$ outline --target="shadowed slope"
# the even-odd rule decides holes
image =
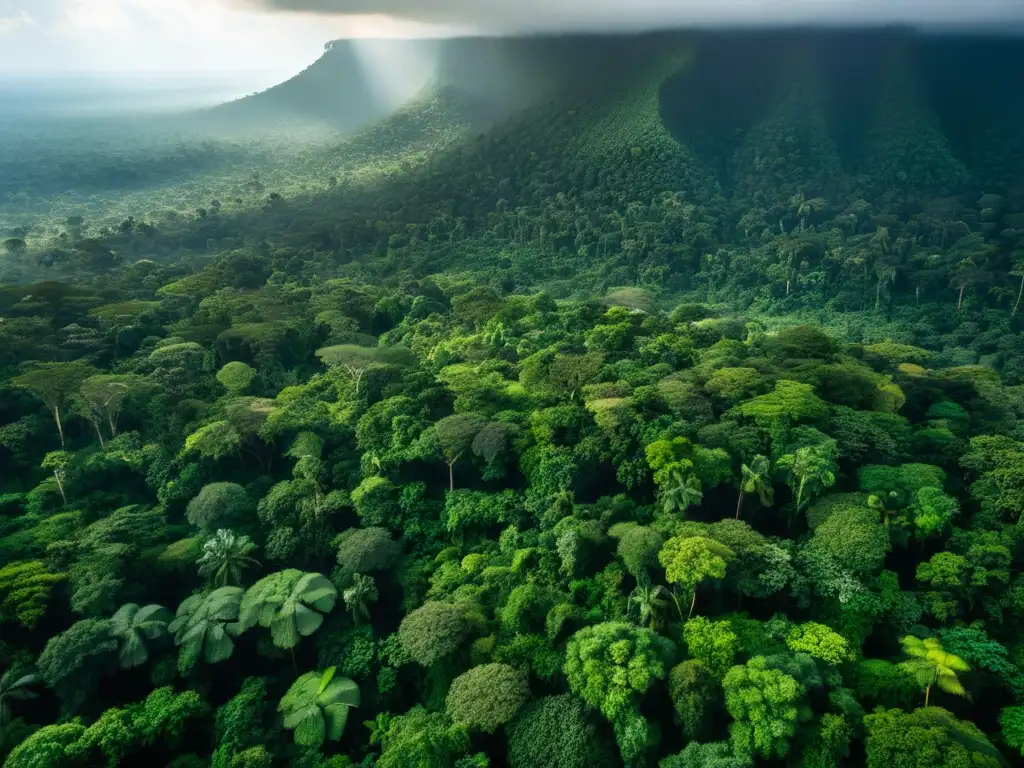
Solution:
[[[269,89],[205,111],[199,115],[215,127],[257,130],[261,128],[284,128],[303,125],[327,127],[342,131],[351,131],[373,123],[386,115],[391,108],[377,89],[359,56],[352,40],[327,45],[322,57],[292,78]]]

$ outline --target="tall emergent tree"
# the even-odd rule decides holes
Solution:
[[[724,579],[726,574],[727,562],[735,556],[730,548],[712,539],[701,536],[693,537],[675,537],[667,541],[659,554],[659,560],[666,570],[666,578],[670,583],[679,585],[691,598],[688,619],[693,613],[697,596],[697,587],[707,578]]]
[[[440,420],[433,426],[439,451],[449,469],[449,489],[454,492],[454,467],[457,462],[471,447],[474,439],[486,423],[485,419],[474,414],[456,414]]]
[[[63,449],[65,446],[65,434],[62,414],[66,414],[73,397],[79,390],[83,382],[95,373],[95,369],[82,361],[62,363],[41,363],[34,369],[12,379],[11,383],[15,386],[29,391],[44,403],[54,419]]]
[[[351,344],[343,344],[317,350],[316,354],[325,365],[343,371],[353,383],[357,397],[359,394],[362,381],[367,371],[375,365],[405,365],[411,361],[409,350],[402,347],[363,347]]]
[[[65,450],[51,452],[46,455],[41,465],[41,468],[52,472],[55,481],[65,507],[67,506],[67,497],[65,487],[65,482],[67,478],[68,469],[72,460],[72,455]]]
[[[148,385],[144,379],[135,375],[93,375],[83,381],[75,398],[77,409],[94,427],[101,446],[104,445],[103,425],[107,427],[111,438],[117,437],[119,415],[126,402],[146,389]]]

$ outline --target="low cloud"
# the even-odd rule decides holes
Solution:
[[[20,28],[33,25],[35,22],[34,18],[25,10],[7,11],[0,6],[0,35],[8,34],[15,31]]]
[[[345,26],[342,20],[274,13],[252,6],[246,8],[227,0],[0,0],[0,81],[33,72],[98,72],[146,75],[155,72],[237,72],[263,88],[302,69],[319,55],[325,41],[341,35],[334,28]]]
[[[696,25],[737,25],[821,23],[826,24],[912,24],[922,26],[963,26],[980,27],[1024,23],[1024,2],[1020,0],[228,0],[228,2],[273,10],[338,15],[382,14],[401,19],[471,28],[483,32],[505,32],[640,29]]]

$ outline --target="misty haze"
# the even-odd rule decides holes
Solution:
[[[144,115],[174,112],[212,106],[261,90],[268,85],[265,76],[241,75],[150,74],[138,75],[78,75],[71,73],[47,73],[41,74],[0,77],[0,120],[10,123],[24,117],[93,117],[130,114]]]
[[[272,768],[1008,768],[1024,760],[1024,10],[1018,0],[797,0],[486,2],[456,0],[0,0],[0,764],[5,768],[112,766]]]

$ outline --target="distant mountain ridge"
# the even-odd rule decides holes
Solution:
[[[608,37],[465,39],[443,46],[432,86],[397,114],[322,152],[323,173],[342,182],[327,198],[332,215],[329,228],[318,219],[319,199],[289,208],[290,246],[307,242],[374,259],[412,249],[416,271],[495,268],[516,286],[543,283],[560,295],[570,295],[582,285],[654,284],[687,291],[729,262],[719,251],[752,246],[784,249],[783,263],[773,266],[788,297],[796,274],[836,255],[827,233],[878,234],[883,252],[903,253],[916,238],[940,251],[967,220],[1014,243],[1024,230],[1024,219],[1001,215],[996,199],[1005,195],[1007,212],[1024,206],[1024,40],[927,36],[895,28],[888,30],[706,32]],[[467,122],[458,94],[473,94],[506,110],[484,125]],[[917,216],[901,243],[888,245],[889,228]],[[393,229],[383,234],[380,223],[396,199],[402,202]],[[850,253],[843,268],[866,273],[862,256]],[[987,204],[958,218],[947,211],[981,200]],[[424,240],[436,249],[414,251]],[[867,217],[872,199],[880,212]],[[729,275],[713,276],[717,286]]]
[[[491,112],[508,114],[551,98],[565,89],[598,88],[628,67],[650,59],[655,52],[670,46],[677,35],[657,34],[613,37],[589,35],[509,37],[468,37],[445,39],[388,40],[335,40],[326,44],[324,54],[299,74],[271,88],[203,111],[202,116],[215,124],[238,127],[294,127],[301,124],[315,124],[349,134],[374,124],[425,89],[450,91],[480,104],[488,104]]]
[[[204,119],[233,128],[321,126],[347,135],[374,124],[423,91],[445,89],[484,105],[494,114],[509,114],[569,92],[597,91],[671,51],[691,47],[697,54],[690,76],[675,82],[685,110],[706,109],[711,101],[726,109],[726,101],[747,111],[769,101],[785,98],[789,80],[812,70],[823,89],[823,98],[834,115],[846,110],[854,119],[843,123],[849,128],[872,109],[883,71],[898,54],[920,72],[927,95],[954,144],[961,147],[990,121],[994,100],[1024,93],[1024,43],[1016,38],[986,38],[983,46],[973,45],[970,37],[927,36],[900,27],[886,30],[790,30],[727,32],[666,32],[638,34],[500,37],[400,40],[336,40],[328,43],[322,56],[303,71],[272,88],[202,111]],[[965,113],[962,98],[976,107]]]
[[[214,124],[229,127],[287,127],[302,123],[322,125],[348,133],[377,121],[390,112],[361,66],[352,41],[342,44],[328,44],[322,56],[295,76],[266,90],[205,110],[199,116]]]

